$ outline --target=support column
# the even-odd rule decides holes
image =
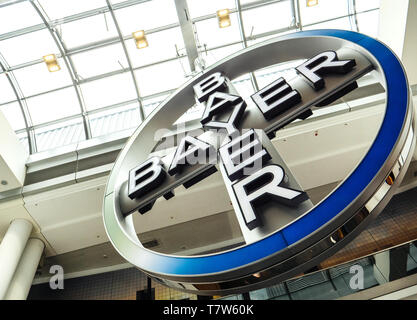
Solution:
[[[182,34],[189,63],[191,71],[194,72],[196,69],[196,60],[200,58],[198,52],[193,26],[189,13],[187,2],[186,0],[175,0],[175,4],[179,21]],[[196,71],[201,71],[200,69]]]
[[[29,292],[41,257],[45,246],[43,242],[38,239],[33,238],[28,241],[21,258],[18,266],[12,279],[5,297],[5,300],[25,300],[27,297]]]
[[[378,39],[387,44],[397,55],[401,60],[407,72],[409,83],[411,85],[417,84],[417,60],[415,57],[417,50],[417,20],[417,1],[413,0],[398,0],[394,1],[390,0],[381,0],[380,11],[380,17],[378,35]]]
[[[0,245],[0,300],[3,300],[20,259],[32,230],[32,223],[24,219],[15,219],[10,225]]]
[[[416,57],[417,47],[417,0],[398,0],[394,1],[390,0],[381,0],[380,5],[380,12],[378,34],[378,39],[380,40],[389,46],[401,60],[407,74],[408,81],[410,86],[417,85],[417,61]],[[414,100],[414,109],[417,113],[417,105],[415,97]],[[413,158],[415,161],[417,158],[417,148],[414,153]]]

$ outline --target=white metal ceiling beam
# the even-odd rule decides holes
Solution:
[[[109,8],[106,6],[68,16],[58,19],[50,21],[50,26],[53,27],[91,17],[105,13],[109,11]],[[0,34],[0,41],[12,38],[33,32],[45,29],[46,27],[43,23],[35,25],[16,30],[2,34]],[[132,6],[138,4],[150,1],[152,0],[129,0],[127,1],[121,2],[113,5],[114,9],[120,9]],[[0,8],[13,4],[28,0],[21,0],[17,1],[10,2],[5,5],[1,5],[0,1]]]
[[[68,56],[81,52],[87,51],[94,47],[97,48],[121,41],[124,46],[124,41],[132,36],[121,37],[119,32],[119,36],[109,41],[109,39],[95,43],[91,43],[83,47],[67,50],[58,33],[58,41],[62,44],[63,48],[61,55],[64,60],[68,57],[68,62],[70,66],[69,70],[73,70],[74,76],[70,77],[75,80],[76,88],[79,87],[80,83],[85,83],[107,77],[116,74],[127,72],[132,72],[143,67],[132,68],[131,63],[129,68],[117,70],[113,72],[95,76],[87,79],[79,80],[74,65]],[[279,2],[283,0],[257,1],[241,6],[240,1],[236,0],[236,8],[232,9],[231,12],[237,12],[239,16],[239,27],[241,35],[241,40],[234,43],[220,46],[218,48],[243,42],[243,46],[247,46],[247,40],[252,40],[261,37],[286,31],[288,30],[276,30],[258,35],[246,37],[244,32],[242,18],[242,11],[255,8],[274,3]],[[90,16],[103,13],[104,7],[73,15],[63,19],[59,22],[55,21],[51,21],[43,27],[47,27],[54,32],[53,25],[54,23],[63,23],[62,21],[69,22],[78,20]],[[82,117],[87,138],[91,135],[88,118],[89,113],[85,108],[80,89],[76,89],[79,100],[82,105]],[[149,0],[129,0],[105,8],[106,12],[111,12],[114,17],[114,10],[131,6]],[[43,62],[42,58],[35,61],[12,67],[9,66],[2,71],[0,73],[8,72]],[[299,11],[298,0],[285,0],[286,1],[291,1],[292,8],[295,21],[300,20]],[[157,32],[178,26],[179,24],[173,24],[149,30],[149,32]],[[214,18],[217,14],[211,14],[193,19],[194,22]],[[80,115],[76,115],[62,119],[55,120],[47,124],[54,124],[67,119],[74,119]],[[66,86],[64,87],[39,93],[32,96],[37,96],[61,89],[67,88],[72,86]],[[256,91],[258,87],[255,77],[251,74],[251,80]],[[356,14],[355,10],[342,17],[347,17],[351,18],[352,14]],[[143,97],[138,96],[138,101],[142,104]],[[0,104],[1,105],[18,101],[19,99]],[[329,20],[330,21],[341,18],[340,16]],[[178,58],[174,57],[167,60],[171,61]],[[31,32],[30,27],[25,31]],[[32,129],[33,140],[34,142],[34,134]],[[209,50],[213,50],[217,48],[209,48]],[[105,110],[110,108],[106,105]],[[301,25],[301,20],[297,25]],[[355,2],[355,0],[346,0],[351,1]],[[286,29],[290,30],[291,26]],[[44,127],[44,123],[40,126]],[[374,9],[368,11],[376,10]]]
[[[88,78],[77,81],[81,84],[86,83],[104,78],[110,76],[126,72],[130,72],[130,68],[126,68],[113,71],[108,73],[102,74]],[[254,40],[271,35],[278,34],[290,30],[289,28],[284,28],[266,32],[248,37],[245,38],[248,40]],[[146,68],[151,66],[156,65],[167,62],[177,60],[178,56],[166,59],[133,68],[134,71]],[[29,98],[35,97],[71,87],[72,85],[65,86],[42,92],[24,97]],[[207,52],[208,51],[214,50],[231,46],[241,43],[241,40],[209,48],[207,48]],[[16,102],[16,100],[12,100],[0,104],[0,106],[6,105],[13,102]],[[21,68],[9,67],[8,71],[13,71]],[[180,55],[181,58],[187,55]],[[44,63],[42,59],[42,61],[38,63]],[[0,74],[3,73],[0,69]],[[142,97],[143,99],[148,97]]]
[[[116,28],[120,41],[121,44],[123,48],[131,75],[133,83],[134,83],[135,90],[139,107],[140,122],[142,122],[145,118],[138,84],[135,73],[134,72],[131,61],[130,56],[125,43],[123,37],[120,27],[115,14],[113,6],[110,0],[106,0],[108,7]]]
[[[119,36],[110,38],[90,43],[72,48],[66,51],[68,55],[81,53],[87,51],[112,45],[120,41]],[[41,30],[46,27],[42,24],[7,33],[0,36],[0,41],[22,35],[32,32]],[[243,11],[263,6],[264,5],[281,1],[283,0],[272,0],[268,1],[259,1],[248,4],[242,6],[241,10]],[[151,29],[145,31],[146,34],[150,34],[174,28],[179,26],[179,22]],[[44,62],[40,59],[33,61],[11,67],[12,70],[18,69]],[[216,14],[209,14],[204,16],[198,17],[192,20],[194,22],[204,21],[216,17]],[[119,5],[125,4],[127,8],[127,2],[132,3],[129,1],[113,5],[113,10],[119,9]],[[132,39],[132,35],[123,36],[124,40]],[[50,27],[52,28],[58,25],[50,21]],[[132,2],[138,3],[145,2],[142,0],[135,0]],[[231,9],[231,13],[237,12],[236,8]]]
[[[199,57],[196,40],[194,33],[194,29],[193,25],[186,0],[175,0],[175,4],[178,18],[183,38],[188,59],[191,71],[194,72],[196,68],[195,62]]]
[[[77,99],[80,107],[83,124],[84,131],[86,139],[91,139],[92,135],[90,125],[88,118],[86,114],[86,109],[78,81],[78,76],[76,70],[72,61],[66,54],[66,48],[64,43],[61,37],[57,31],[49,25],[49,20],[44,13],[43,9],[37,1],[31,0],[30,1],[32,5],[40,17],[47,28],[61,55],[63,59],[68,71],[73,84],[74,89],[76,93]]]
[[[238,18],[239,30],[244,49],[248,47],[247,41],[247,38],[245,34],[245,30],[244,28],[242,12],[240,0],[235,0]],[[259,87],[253,71],[248,74],[250,75],[250,79],[255,90],[255,92],[259,91]]]
[[[26,128],[25,129],[26,133],[27,131],[29,150],[30,154],[37,152],[36,141],[33,126],[31,118],[26,101],[18,83],[17,79],[15,77],[13,72],[10,71],[6,73],[6,77],[8,80],[16,97],[18,103],[20,107]],[[7,70],[9,66],[8,66],[7,62],[0,53],[0,69]]]
[[[349,14],[351,14],[349,17],[351,24],[351,25],[355,27],[355,31],[358,32],[359,32],[359,28],[358,24],[357,15],[356,0],[348,0],[348,6]]]

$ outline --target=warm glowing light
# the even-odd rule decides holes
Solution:
[[[140,31],[133,32],[133,34],[132,34],[136,44],[136,46],[139,50],[140,49],[144,48],[148,46],[148,43],[145,34],[144,30],[140,30]]]
[[[137,31],[133,33],[133,37],[136,39],[139,39],[144,37],[145,35],[144,30],[139,30],[141,31]]]
[[[227,27],[231,25],[231,21],[229,20],[223,20],[218,23],[220,23],[220,27],[223,28]]]
[[[60,70],[61,69],[58,62],[55,54],[48,54],[50,55],[43,56],[43,59],[46,64],[49,71],[50,72],[55,72]]]
[[[148,42],[145,40],[140,40],[142,41],[137,41],[136,44],[138,49],[140,49],[144,48],[148,46]]]
[[[220,9],[222,10],[218,10],[217,13],[219,23],[219,27],[222,28],[228,27],[232,24],[231,23],[229,12],[229,9]]]
[[[56,58],[54,54],[49,54],[51,55],[44,56],[45,63],[46,62],[51,62],[55,60],[56,60]]]
[[[229,9],[220,9],[222,10],[218,10],[217,13],[218,17],[225,17],[229,15]]]
[[[60,66],[56,65],[53,65],[49,67],[49,71],[52,72],[58,71],[60,70]]]
[[[311,7],[317,5],[318,5],[318,0],[307,0],[307,7]]]

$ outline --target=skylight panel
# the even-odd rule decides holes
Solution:
[[[74,87],[70,88],[64,89],[46,94],[26,99],[33,124],[36,125],[60,119],[77,114],[81,112]]]
[[[89,51],[84,52],[77,54],[72,55],[72,60],[79,76],[83,79],[107,73],[114,71],[128,68],[128,64],[126,58],[122,45],[119,43],[112,45],[103,47]]]
[[[29,1],[25,1],[11,5],[1,8],[0,13],[0,34],[2,34],[14,31],[35,25],[42,24],[42,20],[39,15],[38,15]]]
[[[39,2],[48,16],[52,20],[59,19],[83,12],[102,7],[106,7],[107,5],[105,0],[39,0]]]
[[[81,84],[82,93],[83,95],[87,110],[93,110],[102,107],[135,99],[137,98],[136,92],[134,86],[130,72],[117,75],[86,83]]]

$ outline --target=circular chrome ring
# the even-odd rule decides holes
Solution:
[[[250,47],[218,63],[190,80],[163,103],[144,121],[129,140],[119,156],[111,173],[107,187],[103,212],[106,231],[114,247],[125,259],[162,282],[178,289],[201,294],[225,294],[258,288],[293,276],[317,264],[343,246],[367,226],[373,217],[379,213],[392,196],[395,188],[400,182],[410,161],[415,142],[411,101],[405,72],[395,55],[385,46],[376,40],[357,33],[337,30],[317,30],[291,34]],[[132,217],[123,218],[118,207],[118,190],[129,169],[146,159],[153,146],[153,135],[156,129],[169,126],[194,103],[192,86],[203,77],[220,70],[232,79],[244,73],[281,62],[308,57],[318,48],[335,50],[347,45],[368,58],[380,76],[387,93],[386,111],[379,133],[365,156],[352,173],[326,198],[299,219],[269,236],[252,244],[223,252],[204,256],[180,257],[158,253],[145,249],[138,240],[133,225]],[[395,178],[394,185],[389,185],[384,181],[391,172]],[[343,237],[337,237],[341,230]],[[253,273],[259,273],[256,278]]]

